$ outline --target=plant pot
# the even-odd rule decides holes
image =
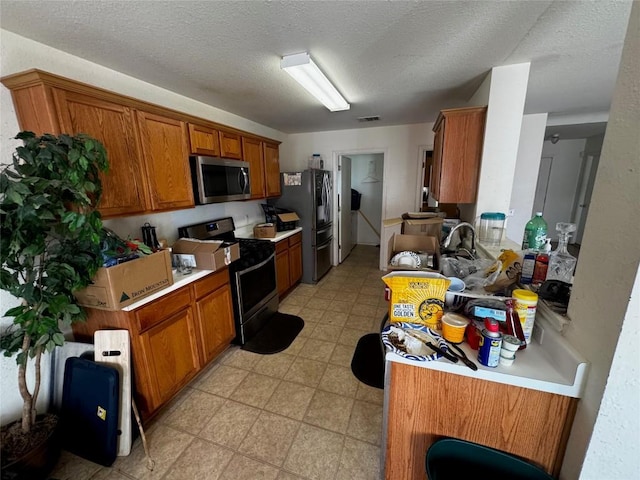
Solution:
[[[1,480],[46,480],[58,461],[61,451],[60,425],[58,417],[54,415],[38,415],[36,423],[33,428],[40,428],[45,430],[38,434],[41,438],[28,450],[18,457],[8,461],[6,465],[4,464],[6,457],[4,444],[2,449],[3,464],[1,468]],[[20,419],[2,428],[4,439],[4,432],[17,424],[19,429]]]

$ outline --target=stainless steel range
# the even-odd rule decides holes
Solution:
[[[235,228],[232,216],[206,222],[182,227],[178,230],[179,236],[204,240],[219,240],[239,243],[240,258],[229,265],[236,331],[235,343],[243,344],[265,325],[267,320],[277,311],[279,303],[277,291],[277,280],[275,266],[275,244],[269,240],[249,239],[236,239],[234,232]]]

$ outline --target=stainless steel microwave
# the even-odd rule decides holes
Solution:
[[[195,200],[196,204],[202,204],[251,199],[250,185],[250,171],[248,162],[220,158],[200,156],[190,156],[190,163]]]

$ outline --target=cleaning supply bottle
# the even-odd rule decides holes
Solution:
[[[549,259],[549,263],[547,275],[547,280],[558,280],[566,283],[571,284],[574,270],[578,260],[568,252],[567,248],[569,240],[570,234],[576,230],[576,224],[560,222],[556,224],[556,229],[559,233],[559,240],[557,249],[550,254]]]
[[[522,250],[531,250],[540,251],[543,249],[547,235],[547,223],[542,216],[542,212],[536,212],[535,216],[525,225],[524,236],[522,246]]]
[[[546,280],[548,269],[549,257],[551,250],[550,238],[547,238],[544,247],[543,252],[537,254],[535,261],[534,271],[531,283],[536,286],[540,285]]]
[[[519,316],[514,307],[514,301],[510,299],[505,300],[505,304],[507,308],[506,315],[506,321],[507,333],[517,338],[521,342],[519,350],[526,349],[526,341],[521,321]]]

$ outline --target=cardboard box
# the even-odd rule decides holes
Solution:
[[[414,272],[404,271],[389,273],[381,278],[391,291],[391,298],[389,304],[389,322],[406,322],[424,325],[433,329],[439,329],[441,325],[441,319],[444,312],[444,305],[445,295],[450,283],[447,278],[439,274],[431,272]]]
[[[444,219],[441,217],[433,217],[429,218],[407,218],[403,220],[402,233],[409,235],[422,235],[431,236],[440,239],[442,235],[442,227]]]
[[[406,271],[423,271],[440,272],[440,243],[436,237],[419,235],[413,235],[395,234],[389,239],[387,270],[395,271],[399,270]],[[409,251],[419,253],[424,253],[434,255],[434,264],[433,268],[422,266],[418,268],[412,268],[404,266],[395,266],[391,265],[391,260],[394,255],[404,251]]]
[[[298,215],[294,212],[291,212],[287,213],[278,213],[277,215],[279,220],[283,222],[290,222],[299,221],[300,219]]]
[[[173,281],[170,253],[167,249],[159,252],[107,268],[100,268],[95,276],[91,285],[74,294],[80,304],[88,307],[105,310],[119,310],[157,291],[172,285]]]
[[[443,223],[445,220],[442,212],[418,212],[414,213],[408,212],[397,218],[386,219],[382,222],[385,228],[395,227],[400,224],[400,233],[410,235],[421,235],[432,236],[441,239]]]
[[[275,238],[276,234],[276,225],[273,223],[262,223],[254,226],[253,233],[255,238]]]
[[[189,239],[191,238],[181,238],[173,245],[172,250],[173,254],[179,258],[183,263],[186,261],[191,266],[200,269],[215,271],[229,265],[232,261],[236,260],[240,257],[239,244],[235,243],[227,246],[223,246],[224,242],[220,241]]]

